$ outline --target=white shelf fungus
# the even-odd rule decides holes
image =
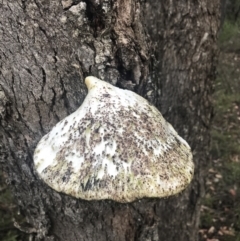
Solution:
[[[34,163],[39,176],[51,187],[57,191],[88,200],[94,200],[111,199],[118,202],[130,202],[145,197],[164,197],[179,193],[189,184],[193,177],[194,167],[191,150],[186,141],[182,139],[168,122],[164,119],[159,111],[146,100],[133,92],[115,87],[94,77],[87,77],[85,81],[88,88],[88,94],[79,109],[61,121],[46,135],[41,139],[34,153]]]

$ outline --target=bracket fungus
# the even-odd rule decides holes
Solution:
[[[146,197],[164,197],[176,194],[182,191],[192,180],[194,169],[191,150],[186,141],[180,137],[170,124],[164,119],[159,111],[145,99],[133,92],[115,87],[108,83],[93,77],[86,77],[85,82],[88,89],[88,94],[80,107],[73,113],[61,121],[46,135],[39,141],[34,154],[34,162],[37,173],[44,182],[57,191],[79,198],[87,200],[96,200],[109,199],[123,203]]]

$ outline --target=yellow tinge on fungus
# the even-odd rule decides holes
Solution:
[[[168,122],[164,119],[159,111],[146,100],[133,92],[115,87],[108,83],[93,77],[88,77],[84,80],[88,88],[88,94],[80,107],[73,113],[61,121],[46,135],[40,141],[36,148],[34,155],[34,163],[38,174],[48,185],[57,191],[65,193],[81,199],[94,200],[111,199],[118,202],[129,202],[146,197],[164,197],[176,194],[182,191],[192,180],[194,169],[191,150],[186,141],[182,139]]]

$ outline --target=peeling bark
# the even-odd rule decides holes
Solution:
[[[26,218],[26,224],[20,224],[19,228],[30,234],[34,240],[170,240],[188,241],[197,240],[200,205],[200,201],[204,191],[203,179],[208,161],[209,135],[212,107],[211,101],[212,81],[215,76],[216,38],[220,22],[220,0],[206,1],[165,1],[159,2],[151,0],[145,2],[141,0],[84,0],[48,1],[31,0],[27,1],[3,0],[0,5],[0,140],[0,161],[18,203],[20,213]],[[82,81],[88,75],[93,75],[120,87],[136,91],[158,107],[167,119],[192,146],[196,168],[195,177],[191,186],[178,196],[162,200],[156,199],[144,199],[128,204],[120,204],[109,200],[88,202],[55,192],[44,184],[37,176],[33,167],[33,151],[41,137],[45,134],[60,120],[77,109],[83,101],[87,90]]]

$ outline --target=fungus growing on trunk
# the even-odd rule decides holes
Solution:
[[[110,199],[119,202],[129,202],[146,197],[164,197],[176,194],[182,191],[192,180],[194,169],[191,150],[186,141],[180,137],[170,124],[163,118],[160,112],[145,99],[133,92],[115,87],[108,83],[93,77],[86,77],[85,82],[88,89],[88,94],[80,107],[73,113],[61,121],[46,135],[39,141],[34,154],[34,162],[36,170],[42,180],[55,190],[81,199],[92,200]]]

